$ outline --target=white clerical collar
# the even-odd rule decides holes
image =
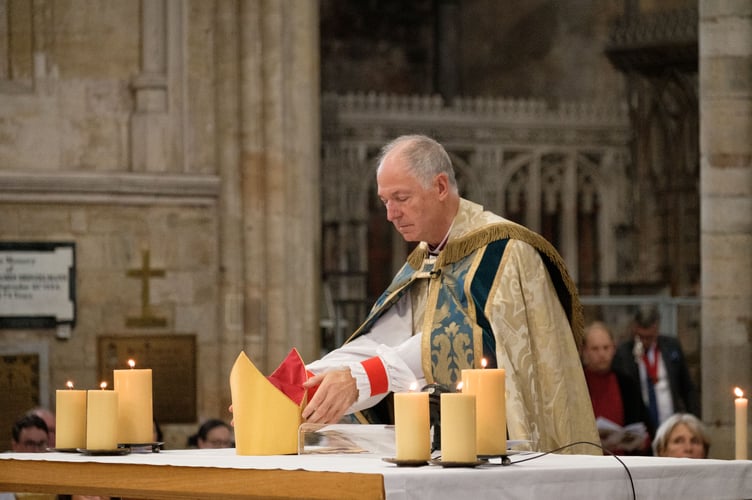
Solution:
[[[435,256],[439,254],[440,252],[445,246],[448,240],[453,224],[452,224],[442,240],[437,246],[432,248],[430,244],[428,244],[428,251],[429,255]]]

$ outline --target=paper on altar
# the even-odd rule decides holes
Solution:
[[[298,428],[302,422],[302,411],[307,401],[307,392],[301,385],[307,378],[304,364],[297,350],[292,349],[286,358],[268,378],[263,375],[243,352],[238,355],[230,374],[230,384],[235,434],[236,450],[237,455],[272,455],[297,453]]]
[[[361,424],[357,423],[347,424],[316,424],[304,423],[299,427],[298,454],[365,453],[373,453],[382,456],[391,457],[395,456],[396,448],[394,425]]]

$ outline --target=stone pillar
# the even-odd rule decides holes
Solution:
[[[262,371],[274,368],[292,347],[297,347],[306,363],[318,357],[320,272],[319,267],[320,241],[319,168],[320,156],[318,28],[318,6],[316,2],[241,0],[240,99],[241,164],[244,228],[245,302],[245,346]]]
[[[702,394],[703,420],[709,425],[712,440],[711,455],[717,458],[734,458],[734,408],[732,390],[737,385],[752,394],[752,260],[749,253],[752,246],[752,3],[744,1],[700,0],[699,5],[700,15],[699,36],[701,195]]]
[[[32,17],[33,59],[33,76],[35,80],[43,79],[47,76],[48,70],[48,52],[50,45],[47,39],[50,30],[45,29],[49,24],[49,20],[51,16],[51,7],[46,1],[40,0],[36,0],[32,3],[33,13]],[[7,4],[3,10],[8,8]]]
[[[441,95],[449,105],[460,90],[458,82],[459,38],[459,6],[457,0],[441,0],[436,3],[436,13],[434,33],[436,52],[436,61],[434,75],[434,91]]]
[[[243,347],[244,320],[243,316],[244,296],[243,210],[241,184],[239,130],[239,69],[238,65],[239,43],[238,0],[222,0],[217,3],[215,23],[215,73],[217,170],[222,180],[219,202],[219,229],[220,279],[218,339],[219,373],[223,375],[217,388],[224,398],[218,411],[226,409],[230,402],[229,374],[235,360]]]
[[[563,185],[561,191],[562,217],[561,228],[561,245],[560,252],[570,274],[575,283],[579,280],[579,258],[577,230],[578,226],[578,215],[579,195],[577,187],[578,173],[577,156],[576,152],[570,152],[566,158],[563,173]]]
[[[141,0],[141,72],[133,78],[131,84],[135,100],[135,109],[131,119],[131,167],[133,171],[162,172],[168,168],[168,146],[171,142],[168,132],[167,101],[167,53],[166,8],[165,0]]]
[[[263,37],[261,32],[262,1],[240,0],[239,31],[240,46],[239,59],[239,84],[240,174],[243,220],[242,234],[243,242],[244,302],[244,316],[245,332],[243,344],[249,357],[263,369],[266,367],[266,337],[267,329],[266,294],[266,191],[263,119],[263,105],[264,93],[262,73]]]
[[[524,224],[530,229],[536,232],[540,232],[542,225],[542,210],[541,206],[542,194],[541,169],[541,159],[540,152],[536,151],[533,155],[528,167],[528,177],[526,187],[526,194],[527,198],[525,214],[526,219]]]

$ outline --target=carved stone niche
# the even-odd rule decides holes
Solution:
[[[697,5],[681,9],[654,12],[649,14],[630,13],[617,21],[610,34],[610,38],[605,53],[614,66],[626,73],[636,72],[647,76],[664,73],[668,70],[676,70],[682,72],[696,72],[698,65],[698,14]]]

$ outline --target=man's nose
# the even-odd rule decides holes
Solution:
[[[399,216],[399,211],[396,207],[396,206],[391,204],[387,204],[386,207],[387,216],[387,220],[391,222],[396,218]]]

